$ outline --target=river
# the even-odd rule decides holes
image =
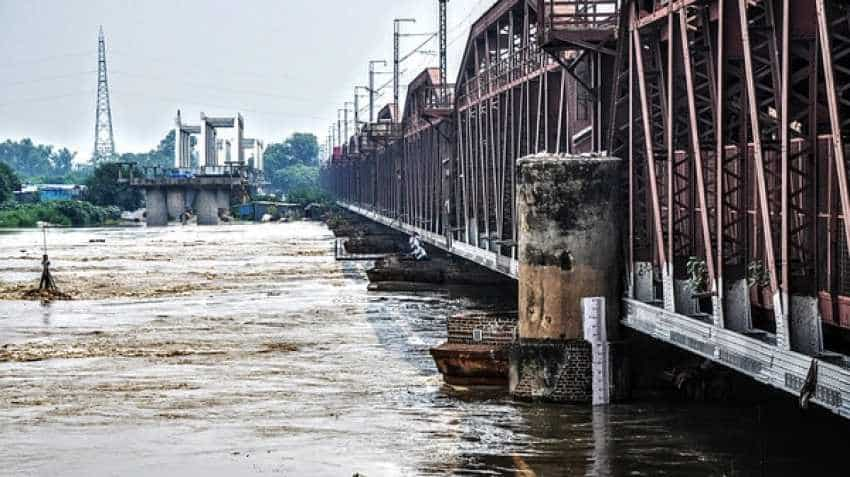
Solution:
[[[0,233],[0,446],[0,475],[270,475],[389,476],[409,475],[626,476],[687,475],[832,475],[832,462],[842,462],[846,427],[818,416],[816,425],[804,423],[808,416],[784,405],[762,409],[762,425],[753,406],[715,405],[651,400],[600,408],[515,403],[507,397],[461,394],[444,387],[427,350],[445,339],[445,317],[458,311],[496,307],[493,300],[438,293],[375,293],[366,291],[365,263],[333,261],[332,234],[321,223],[301,222],[287,224],[190,226],[155,228],[51,229],[46,238],[57,284],[78,299],[47,304],[13,299],[23,286],[37,283],[43,235],[37,230]]]

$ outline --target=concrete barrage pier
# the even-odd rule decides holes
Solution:
[[[132,186],[140,188],[144,191],[146,202],[146,225],[151,226],[166,226],[169,220],[177,220],[186,211],[194,211],[199,225],[217,225],[221,216],[229,214],[231,191],[242,189],[246,181],[244,173],[241,169],[228,166],[215,170],[216,174],[206,173],[182,177],[149,171],[144,175],[129,179]]]
[[[175,149],[174,168],[146,167],[139,169],[132,163],[125,164],[129,185],[142,189],[146,199],[146,225],[151,226],[164,226],[171,220],[181,219],[188,211],[196,214],[198,225],[217,225],[221,218],[230,214],[231,200],[234,195],[246,196],[249,191],[259,189],[264,182],[263,171],[263,141],[244,137],[244,118],[238,113],[231,117],[210,117],[200,113],[200,125],[184,124],[179,109],[175,121]],[[235,132],[233,142],[216,137],[218,128],[233,128]],[[199,136],[199,166],[193,166],[192,135]],[[250,150],[250,157],[246,157],[245,150]]]

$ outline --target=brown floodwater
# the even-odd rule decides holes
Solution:
[[[754,475],[845,475],[846,427],[836,419],[798,411],[781,395],[761,405],[701,404],[653,400],[598,408],[515,403],[505,396],[458,393],[444,386],[427,352],[445,339],[445,317],[461,310],[484,310],[505,305],[497,299],[437,292],[407,293],[368,292],[364,263],[333,261],[332,234],[320,223],[303,222],[286,224],[49,230],[49,252],[58,285],[77,299],[43,304],[19,299],[21,293],[38,281],[42,234],[36,230],[0,232],[0,475],[327,475],[331,476],[468,475],[561,476]]]

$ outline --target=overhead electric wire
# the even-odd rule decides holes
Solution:
[[[56,55],[52,55],[33,59],[26,59],[26,60],[0,64],[0,69],[13,68],[23,65],[34,64],[41,63],[58,59],[79,56],[92,56],[96,58],[97,52],[92,50],[92,51],[69,53]]]
[[[222,91],[233,93],[269,97],[298,102],[309,103],[314,103],[314,100],[308,98],[283,95],[259,91],[235,89],[193,81],[177,80],[174,79],[128,72],[123,70],[112,69],[110,74],[116,74],[119,76],[125,76],[143,79],[149,79],[165,81],[172,83],[176,82],[193,87],[197,87]]]
[[[48,101],[85,94],[91,94],[95,93],[95,89],[90,88],[90,89],[67,93],[63,94],[30,98],[21,98],[21,99],[4,103],[0,103],[0,108],[12,105],[19,104],[43,102]]]
[[[329,119],[317,116],[305,115],[282,111],[266,111],[247,108],[243,106],[214,104],[206,101],[188,101],[184,98],[178,98],[155,95],[136,91],[126,90],[121,87],[117,88],[112,87],[110,91],[117,92],[123,95],[127,95],[145,97],[163,102],[181,104],[188,104],[205,107],[214,108],[225,110],[237,110],[241,112],[249,112],[262,115],[295,118],[304,118],[323,121],[327,121]]]
[[[27,84],[50,81],[60,79],[62,79],[79,76],[90,74],[97,73],[97,69],[80,72],[58,75],[51,76],[31,79],[26,80],[22,80],[0,83],[0,86],[10,86],[22,84]]]
[[[168,64],[173,66],[178,65],[182,67],[187,67],[195,71],[199,70],[204,71],[215,71],[233,76],[250,77],[256,79],[263,79],[277,81],[284,79],[291,80],[304,79],[302,78],[296,78],[288,74],[274,75],[265,75],[254,73],[243,73],[218,67],[212,66],[208,64],[201,64],[193,63],[182,60],[176,60],[163,57],[159,57],[131,52],[126,53],[120,50],[110,50],[109,55],[117,55],[119,58],[124,57],[130,57],[136,62],[141,58],[155,62]]]
[[[471,27],[474,22],[470,21],[471,17],[475,14],[481,4],[485,0],[478,0],[475,5],[470,8],[469,12],[461,21],[457,23],[449,29],[449,31],[454,30],[466,23],[469,22],[469,28],[466,28],[456,35],[450,40],[447,42],[447,46],[450,46],[456,42],[456,41],[464,36],[468,36],[468,31]]]

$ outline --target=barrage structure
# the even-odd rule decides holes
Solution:
[[[850,7],[835,0],[499,0],[472,25],[455,84],[445,84],[433,70],[426,70],[410,84],[402,118],[369,124],[334,155],[324,178],[344,207],[402,231],[417,231],[431,244],[510,276],[517,277],[516,160],[533,154],[606,154],[624,159],[624,191],[628,205],[623,236],[625,285],[622,324],[713,360],[787,392],[798,394],[810,369],[816,366],[815,402],[842,415],[850,415],[850,375],[845,345],[850,325],[850,226],[850,197],[845,146],[850,127]]]
[[[231,117],[212,117],[200,113],[200,125],[185,124],[179,110],[175,119],[174,134],[175,140],[173,169],[156,166],[137,167],[134,163],[121,163],[121,180],[143,191],[145,195],[146,209],[145,221],[148,226],[165,226],[171,220],[185,219],[187,212],[194,211],[199,225],[217,225],[222,216],[229,216],[232,199],[247,200],[251,190],[255,191],[264,184],[263,165],[264,146],[261,140],[244,137],[244,118],[238,113]],[[218,128],[234,128],[233,141],[217,137]],[[193,137],[199,138],[199,156],[193,159]],[[246,158],[245,150],[251,151]]]

